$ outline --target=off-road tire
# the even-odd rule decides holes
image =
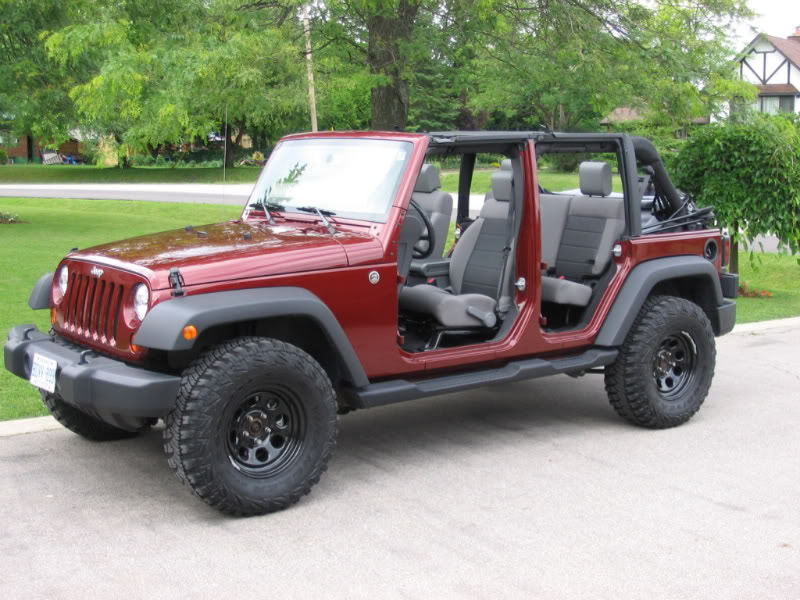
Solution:
[[[653,429],[660,429],[678,426],[689,420],[701,407],[709,391],[715,369],[715,342],[713,330],[706,314],[698,305],[684,298],[657,295],[650,297],[642,307],[620,349],[616,361],[605,368],[605,386],[611,405],[617,413],[632,424]],[[687,356],[694,349],[691,377],[685,381],[680,389],[676,386],[674,392],[659,390],[664,387],[664,364],[658,362],[660,351],[672,356],[667,346],[673,343],[677,346],[682,339],[686,353],[679,349],[675,354]],[[690,357],[686,356],[684,365],[688,366]],[[679,368],[682,376],[689,370]]]
[[[164,447],[169,464],[183,483],[195,494],[211,506],[227,514],[245,516],[264,514],[288,507],[310,492],[326,469],[336,443],[337,425],[337,407],[334,389],[324,369],[308,354],[295,346],[269,338],[240,337],[213,347],[198,358],[184,371],[175,410],[167,416],[164,434]],[[250,411],[252,402],[274,402],[263,398],[279,398],[281,394],[290,399],[297,412],[286,411],[287,422],[302,423],[302,434],[286,435],[284,448],[295,448],[284,466],[272,467],[276,474],[241,464],[233,446],[242,442],[231,428],[242,420],[243,411]],[[269,439],[277,424],[274,415],[265,416],[261,434]]]
[[[57,395],[42,391],[41,393],[43,402],[57,421],[67,429],[91,441],[111,441],[129,438],[135,436],[140,432],[120,429],[85,413],[77,408],[67,403]]]

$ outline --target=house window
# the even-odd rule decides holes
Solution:
[[[760,111],[763,113],[772,114],[776,114],[779,112],[795,112],[795,96],[762,96],[760,99]]]
[[[776,96],[765,96],[761,98],[761,112],[768,114],[777,114],[780,106],[780,97]]]

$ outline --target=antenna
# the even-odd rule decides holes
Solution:
[[[225,204],[226,175],[227,152],[228,132],[228,105],[226,101],[225,110],[224,137],[223,142],[223,180],[222,199],[222,203]]]

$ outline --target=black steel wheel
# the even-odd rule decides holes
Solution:
[[[277,386],[271,390],[262,390],[246,396],[238,407],[232,403],[235,410],[229,419],[228,434],[228,453],[234,467],[251,476],[261,478],[270,477],[287,467],[300,455],[305,439],[305,413],[299,399],[289,390]]]
[[[668,335],[662,342],[654,354],[653,365],[653,375],[658,392],[667,400],[680,397],[684,390],[692,384],[697,356],[697,347],[689,332],[682,331],[675,334]]]
[[[326,372],[310,355],[295,346],[268,338],[242,337],[218,345],[201,356],[185,371],[175,410],[167,416],[164,438],[169,464],[188,488],[210,505],[228,514],[244,516],[262,514],[282,509],[296,502],[319,481],[335,446],[337,411],[335,393]]]
[[[689,420],[700,408],[708,393],[715,369],[715,339],[708,317],[700,307],[687,299],[669,296],[653,296],[646,301],[619,351],[616,361],[605,369],[605,384],[609,399],[616,412],[631,423],[648,428],[665,428],[679,425]]]

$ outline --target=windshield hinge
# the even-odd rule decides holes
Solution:
[[[170,268],[169,277],[169,282],[173,290],[173,296],[179,297],[185,294],[183,287],[185,284],[185,282],[182,275],[177,267]]]

